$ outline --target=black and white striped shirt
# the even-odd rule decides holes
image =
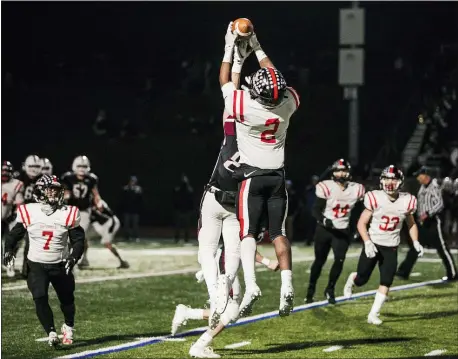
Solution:
[[[417,196],[418,200],[418,209],[417,214],[420,215],[427,213],[429,217],[431,217],[441,212],[444,208],[444,204],[440,187],[438,184],[436,179],[432,179],[429,184],[425,185],[421,185]]]

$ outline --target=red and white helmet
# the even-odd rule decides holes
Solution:
[[[383,170],[380,177],[380,188],[389,195],[393,195],[393,194],[397,193],[402,186],[404,182],[404,177],[403,172],[394,165],[390,165]]]

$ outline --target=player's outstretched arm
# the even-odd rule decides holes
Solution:
[[[257,38],[256,32],[255,34],[254,32],[249,41],[250,46],[254,52],[258,60],[259,64],[261,68],[266,67],[267,67],[276,68],[270,59],[263,50]]]
[[[236,37],[232,32],[232,22],[230,22],[227,29],[225,37],[225,50],[224,55],[220,69],[219,80],[221,88],[226,84],[230,82],[231,69]]]

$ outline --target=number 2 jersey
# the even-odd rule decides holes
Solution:
[[[277,106],[273,108],[269,108],[265,107],[255,100],[251,98],[249,92],[242,90],[237,90],[231,81],[222,87],[222,91],[225,103],[225,109],[236,121],[236,128],[238,148],[240,155],[240,163],[262,169],[281,169],[284,165],[284,156],[286,136],[290,118],[300,105],[299,98],[295,90],[289,87],[287,88],[283,101]]]
[[[318,183],[316,186],[316,196],[326,200],[326,205],[323,212],[323,216],[328,219],[332,220],[334,227],[338,229],[346,229],[349,225],[351,211],[358,201],[362,200],[364,196],[365,190],[364,186],[361,184],[353,182],[348,182],[346,187],[343,190],[339,184],[332,180],[326,180]]]
[[[417,201],[416,197],[406,192],[400,192],[398,197],[395,201],[391,201],[388,195],[382,190],[376,190],[365,193],[364,201],[364,207],[372,212],[372,216],[369,228],[369,235],[372,241],[379,245],[391,247],[395,247],[399,245],[400,241],[400,234],[405,218],[410,214],[415,213],[417,206]]]
[[[28,232],[30,245],[27,257],[30,261],[41,263],[59,263],[68,255],[68,230],[79,226],[80,218],[80,214],[78,208],[74,206],[62,206],[50,215],[45,214],[42,210],[43,204],[37,203],[31,203],[18,206],[17,215],[17,222],[22,223]]]
[[[70,198],[68,200],[68,204],[74,206],[78,207],[79,210],[84,211],[89,210],[92,206],[93,195],[92,193],[93,189],[97,187],[98,183],[98,178],[94,173],[89,173],[80,180],[75,173],[70,171],[61,176],[61,182],[65,187],[65,189],[71,192]]]

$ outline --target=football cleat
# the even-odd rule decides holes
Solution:
[[[213,352],[213,350],[210,346],[204,347],[196,346],[194,343],[189,350],[189,355],[194,358],[220,358],[221,356]]]
[[[48,345],[54,347],[58,346],[60,343],[60,341],[56,332],[54,331],[53,331],[49,333],[48,340]]]
[[[225,275],[220,275],[218,279],[217,285],[216,300],[215,312],[221,315],[225,310],[228,302],[229,296],[230,291],[232,286],[231,280]]]
[[[245,294],[240,305],[239,313],[239,317],[241,318],[250,315],[252,312],[252,308],[254,304],[262,295],[261,291],[257,285],[255,285],[254,290],[253,290],[249,292],[245,292]]]
[[[123,260],[122,260],[118,268],[119,269],[128,269],[130,266],[128,262]]]
[[[329,304],[336,304],[336,301],[335,296],[334,289],[326,288],[324,294],[327,299]]]
[[[73,344],[73,328],[65,324],[63,324],[61,330],[62,336],[63,334],[62,343],[64,345],[69,345]]]
[[[314,302],[314,301],[313,297],[311,297],[307,296],[304,300],[305,305],[306,304],[310,304]]]
[[[370,324],[379,325],[383,323],[381,319],[379,319],[378,314],[373,313],[369,313],[369,314],[367,318],[367,323]]]
[[[354,280],[355,278],[357,273],[356,272],[352,272],[349,276],[344,287],[344,297],[348,299],[352,297],[352,292],[354,284]]]
[[[174,336],[177,332],[180,326],[185,325],[186,325],[187,321],[186,315],[187,309],[188,308],[184,305],[182,304],[178,304],[176,308],[174,316],[172,322],[171,335]]]
[[[279,316],[282,317],[289,316],[292,311],[294,307],[293,303],[294,301],[294,291],[292,287],[288,287],[284,291],[282,287],[280,299]]]

